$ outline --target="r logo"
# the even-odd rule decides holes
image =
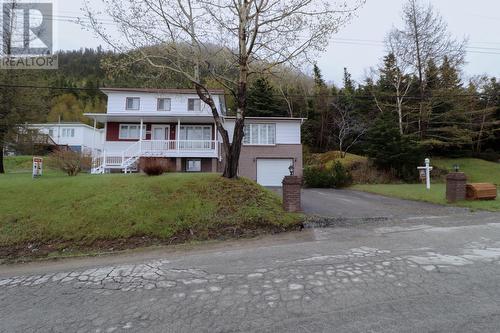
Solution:
[[[52,3],[31,3],[12,1],[3,3],[3,55],[46,55],[51,54],[53,46],[52,31],[53,33],[52,8]]]

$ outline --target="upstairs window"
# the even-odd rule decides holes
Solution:
[[[160,111],[170,111],[171,109],[171,99],[169,98],[158,98],[157,103],[157,110]]]
[[[127,97],[126,102],[126,110],[139,110],[140,106],[140,98],[136,97]]]
[[[68,138],[69,137],[73,138],[75,135],[75,129],[69,128],[65,128],[63,129],[62,130],[62,137]]]
[[[200,99],[190,98],[188,100],[188,111],[197,112],[201,111],[201,101]]]
[[[276,124],[247,124],[244,128],[244,136],[243,143],[246,145],[276,145]]]

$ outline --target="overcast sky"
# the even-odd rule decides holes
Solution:
[[[327,51],[318,62],[326,79],[331,82],[340,83],[343,75],[343,68],[347,67],[356,81],[362,81],[365,72],[371,67],[379,64],[384,54],[384,48],[382,42],[387,32],[394,26],[401,26],[401,11],[404,0],[367,0],[366,5],[358,12],[358,16],[347,26],[334,37]],[[467,61],[464,72],[468,76],[487,73],[492,76],[500,77],[500,0],[431,0],[432,4],[442,15],[448,23],[450,31],[458,38],[469,38]],[[96,47],[102,43],[90,33],[81,29],[77,24],[69,22],[74,17],[81,14],[82,0],[56,0],[55,16],[56,30],[56,47],[60,49],[77,49],[83,47]],[[90,0],[98,4],[101,0]]]

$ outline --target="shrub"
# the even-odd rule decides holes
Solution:
[[[166,172],[167,172],[168,168],[160,161],[156,159],[152,159],[148,158],[141,162],[141,168],[144,173],[149,176],[157,176],[161,175]]]
[[[59,169],[66,173],[70,176],[75,176],[82,171],[90,169],[92,160],[91,155],[67,150],[60,149],[53,152],[50,156],[50,164],[54,167]]]
[[[339,188],[346,187],[352,184],[352,178],[349,172],[340,162],[336,162],[330,169],[324,166],[309,166],[304,169],[304,180],[307,187],[316,188]]]

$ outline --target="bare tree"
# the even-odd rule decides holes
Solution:
[[[341,158],[345,158],[348,151],[365,135],[367,128],[363,126],[362,122],[359,121],[353,116],[352,111],[349,107],[340,103],[334,102],[332,104],[334,108],[333,117],[333,124],[335,129],[334,136],[339,148]]]
[[[404,27],[400,29],[394,28],[389,34],[387,38],[387,43],[391,51],[398,59],[398,66],[408,66],[418,79],[420,98],[418,129],[421,135],[422,135],[426,128],[426,123],[428,116],[424,101],[426,96],[426,79],[425,75],[429,62],[433,61],[438,65],[446,55],[454,67],[464,64],[466,40],[457,40],[449,33],[447,24],[439,13],[435,10],[431,4],[423,5],[420,0],[407,0],[403,10]]]
[[[237,176],[247,102],[247,84],[249,76],[256,73],[269,72],[279,65],[299,62],[314,53],[324,50],[331,35],[347,22],[364,0],[355,0],[352,6],[345,2],[334,4],[326,0],[133,0],[124,2],[120,0],[103,0],[106,12],[118,26],[120,38],[113,38],[99,19],[99,15],[87,0],[84,10],[90,22],[88,26],[117,51],[126,53],[131,61],[143,61],[155,68],[181,74],[189,80],[195,88],[201,100],[211,108],[218,132],[222,139],[225,163],[223,177],[233,178]],[[231,141],[221,118],[221,114],[205,82],[202,72],[207,73],[235,97],[236,105],[236,119],[233,137]],[[225,64],[214,66],[214,58],[224,56]],[[230,75],[231,70],[236,76]]]

